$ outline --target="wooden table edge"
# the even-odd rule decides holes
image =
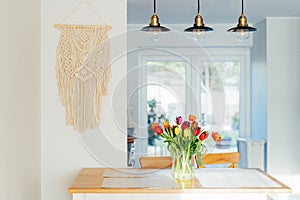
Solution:
[[[288,189],[268,188],[262,188],[264,189],[258,188],[234,188],[230,189],[226,188],[214,188],[192,189],[181,189],[177,188],[171,189],[165,189],[137,188],[139,189],[131,188],[98,188],[100,189],[94,188],[69,188],[68,191],[69,194],[81,194],[85,193],[90,194],[90,193],[105,194],[113,194],[111,193],[120,194],[165,194],[176,193],[180,194],[185,193],[274,193],[272,194],[279,193],[289,193],[292,191]]]
[[[264,187],[266,188],[258,187],[252,187],[230,188],[213,188],[203,187],[199,182],[195,185],[201,188],[191,188],[187,189],[181,188],[168,188],[164,189],[158,188],[104,188],[99,185],[99,187],[91,186],[93,187],[86,186],[78,187],[74,184],[79,180],[80,175],[81,175],[85,172],[90,170],[94,170],[98,172],[97,175],[93,175],[93,178],[99,180],[104,180],[102,175],[105,169],[111,169],[109,168],[83,168],[78,175],[71,187],[68,188],[68,193],[72,194],[91,193],[107,193],[109,194],[114,193],[118,194],[122,193],[141,194],[151,193],[152,194],[175,193],[211,193],[215,192],[230,193],[271,193],[290,193],[292,192],[291,188],[290,188],[273,177],[260,169],[252,168],[256,170],[269,178],[276,183],[281,186],[280,188],[276,187]],[[129,169],[127,168],[117,168],[120,169]]]
[[[253,168],[255,169],[259,172],[263,174],[279,185],[284,189],[287,189],[285,190],[289,191],[289,193],[292,193],[292,189],[275,178],[269,174],[258,168]]]

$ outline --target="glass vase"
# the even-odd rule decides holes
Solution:
[[[172,160],[172,174],[175,179],[180,180],[189,180],[194,178],[195,177],[195,173],[193,163],[193,155],[187,151],[180,151],[179,150],[171,152]]]

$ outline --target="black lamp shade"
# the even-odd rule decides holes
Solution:
[[[192,32],[196,30],[205,31],[206,32],[213,31],[213,28],[208,27],[204,26],[194,26],[187,28],[183,31],[188,32]]]
[[[229,32],[233,32],[246,31],[253,32],[257,31],[257,28],[252,27],[248,26],[245,27],[241,26],[237,26],[237,27],[232,28],[227,31]]]
[[[162,26],[153,26],[149,25],[149,26],[144,27],[140,30],[142,31],[146,31],[147,32],[157,30],[155,31],[162,32],[167,32],[171,30],[167,28]]]

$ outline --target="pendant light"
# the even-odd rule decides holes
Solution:
[[[187,32],[192,32],[193,34],[193,38],[196,40],[203,40],[205,38],[206,34],[206,32],[213,31],[213,28],[208,27],[204,25],[202,16],[200,14],[200,0],[198,0],[198,12],[195,18],[195,22],[193,26],[185,29],[184,31]]]
[[[240,17],[239,18],[237,26],[228,30],[228,32],[232,32],[236,33],[237,38],[239,41],[246,40],[249,38],[250,34],[250,32],[254,32],[258,30],[257,29],[253,27],[248,26],[247,21],[247,19],[245,15],[244,14],[244,0],[242,0],[242,12]]]
[[[142,28],[141,31],[149,32],[152,40],[157,41],[159,38],[162,32],[167,32],[171,30],[165,27],[161,26],[160,27],[159,19],[156,12],[156,0],[154,0],[154,12],[151,18],[150,25]]]

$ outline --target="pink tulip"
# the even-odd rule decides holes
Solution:
[[[177,117],[176,118],[176,122],[179,126],[182,122],[182,118],[183,117],[179,116]]]

